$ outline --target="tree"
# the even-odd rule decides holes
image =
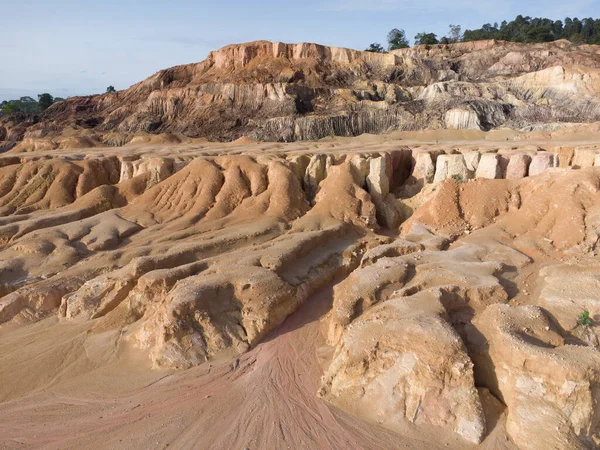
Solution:
[[[19,101],[15,101],[20,112],[28,114],[34,114],[39,112],[39,105],[37,101],[32,98],[28,96],[23,96],[25,97],[21,97]]]
[[[561,20],[556,20],[552,25],[552,29],[554,38],[557,39],[561,39],[563,36],[563,24]]]
[[[439,42],[435,33],[418,33],[415,37],[415,45],[431,45],[438,44]]]
[[[3,115],[8,115],[15,114],[20,112],[20,107],[19,109],[18,101],[13,100],[11,101],[3,101],[0,105],[0,111],[1,111]]]
[[[566,17],[568,18],[565,18],[563,32],[563,37],[568,39],[574,32],[573,21],[570,17]]]
[[[552,33],[552,31],[550,27],[541,26],[539,27],[532,28],[527,31],[527,42],[537,43],[540,42],[550,42],[554,40]]]
[[[450,43],[456,43],[462,41],[463,37],[462,32],[462,27],[459,25],[450,24],[449,27],[450,30],[448,34],[447,39]]]
[[[53,104],[54,100],[53,96],[48,93],[38,94],[38,98],[39,110],[44,111]]]
[[[580,43],[596,44],[600,43],[600,20],[591,18],[580,19],[567,17],[564,21],[545,18],[534,18],[520,15],[510,22],[503,21],[498,28],[498,23],[484,25],[478,30],[465,30],[463,41],[470,41],[488,39],[500,39],[515,42],[533,43],[554,41],[560,39],[567,39],[575,43]]]
[[[406,38],[405,31],[397,28],[391,30],[388,34],[387,38],[388,42],[388,50],[393,50],[405,48],[409,48],[409,43]]]
[[[384,48],[381,44],[377,43],[372,43],[365,51],[377,53],[385,53],[385,49]]]
[[[113,85],[109,86],[108,86],[106,90],[106,93],[115,93],[116,91],[116,90]]]

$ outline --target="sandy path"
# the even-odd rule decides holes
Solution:
[[[417,429],[406,430],[411,437],[402,437],[375,425],[365,423],[325,404],[315,396],[322,370],[317,357],[317,346],[321,340],[319,319],[329,308],[331,300],[331,285],[308,302],[275,333],[252,351],[235,360],[208,364],[183,372],[149,371],[143,358],[131,364],[136,355],[118,346],[114,331],[82,339],[87,332],[85,324],[57,324],[54,319],[7,333],[2,331],[2,386],[0,393],[7,400],[0,404],[0,448],[103,448],[300,449],[423,449],[448,448],[444,443],[436,445],[421,440]],[[461,448],[459,441],[447,441],[451,448]]]

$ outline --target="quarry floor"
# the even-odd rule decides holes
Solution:
[[[493,405],[484,406],[488,428],[483,444],[469,444],[455,434],[427,426],[406,423],[401,432],[389,430],[377,423],[355,417],[317,397],[321,379],[333,356],[334,349],[326,344],[328,314],[332,308],[334,287],[348,275],[340,274],[318,287],[300,307],[247,352],[234,356],[222,356],[185,370],[155,367],[145,353],[121,340],[130,330],[115,313],[114,324],[83,319],[65,320],[53,314],[27,321],[25,316],[0,324],[0,449],[38,448],[51,449],[268,449],[517,449],[505,431],[506,411]],[[287,144],[244,141],[223,144],[200,141],[175,145],[134,145],[116,148],[71,149],[48,152],[8,153],[1,156],[26,161],[63,159],[82,160],[114,156],[122,158],[244,156],[299,154],[374,153],[392,151],[405,145],[412,148],[489,150],[597,144],[596,135],[547,139],[514,140],[510,137],[485,138],[476,133],[432,134],[415,135],[366,136]],[[535,304],[544,283],[539,270],[549,265],[572,262],[583,274],[595,258],[589,255],[563,254],[561,249],[536,249],[530,255],[534,262],[512,273],[507,283],[511,305]],[[62,266],[38,255],[35,250],[12,281],[47,276],[42,268],[33,270],[26,267],[48,264],[48,273],[60,273]],[[475,236],[458,237],[493,246],[499,237],[480,228]],[[146,246],[170,241],[173,230],[165,229],[143,241]],[[374,235],[396,238],[400,230],[379,228]],[[52,206],[29,213],[36,221],[52,210]],[[238,223],[223,221],[213,229],[221,233]],[[0,270],[4,284],[12,282],[7,270],[6,262]],[[122,246],[139,246],[143,243],[124,237]],[[262,242],[249,240],[247,249]],[[11,242],[3,244],[2,252]]]

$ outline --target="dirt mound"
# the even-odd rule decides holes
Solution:
[[[547,247],[560,251],[572,250],[588,252],[594,250],[598,242],[600,191],[600,169],[591,168],[583,171],[555,170],[536,177],[530,177],[516,181],[506,180],[476,180],[466,183],[459,183],[453,180],[446,180],[426,204],[403,225],[407,229],[416,222],[426,224],[431,230],[454,238],[481,229],[488,231],[489,226],[501,229],[515,238],[515,247],[527,253],[533,243],[541,241],[548,243]]]

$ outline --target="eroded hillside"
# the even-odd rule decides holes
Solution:
[[[598,94],[600,87],[600,51],[597,46],[572,44],[566,41],[543,44],[521,44],[496,41],[483,41],[448,45],[422,46],[380,54],[312,44],[288,44],[259,41],[226,47],[210,53],[204,62],[166,69],[124,91],[96,96],[72,98],[55,104],[45,112],[38,123],[6,119],[0,128],[0,143],[5,150],[19,144],[21,149],[50,150],[60,148],[82,148],[100,145],[121,146],[143,133],[159,134],[170,142],[199,137],[215,140],[233,140],[242,136],[269,141],[312,140],[330,136],[355,136],[365,133],[378,134],[396,130],[451,129],[486,130],[504,128],[519,130],[551,130],[574,124],[600,121]]]
[[[113,447],[280,448],[481,448],[486,449],[593,448],[599,444],[600,334],[597,330],[600,218],[600,147],[590,143],[551,145],[476,142],[448,144],[347,140],[300,144],[222,144],[167,145],[11,154],[0,158],[0,375],[0,433],[2,445],[57,448],[94,447],[100,438]],[[576,323],[582,311],[591,312],[592,326]]]

